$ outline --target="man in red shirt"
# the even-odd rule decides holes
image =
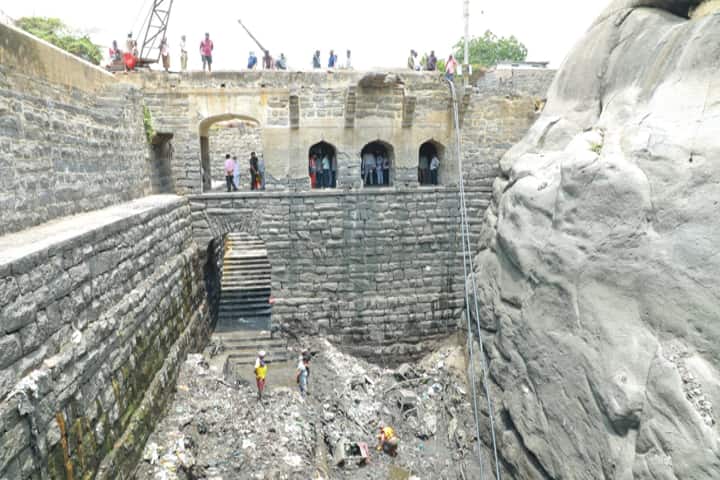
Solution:
[[[210,39],[209,33],[205,33],[205,38],[200,45],[200,51],[202,59],[203,67],[204,72],[207,65],[208,72],[211,72],[212,56],[212,52],[214,47],[213,43]]]

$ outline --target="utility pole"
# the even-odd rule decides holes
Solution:
[[[469,9],[469,0],[464,0],[463,17],[464,15],[464,51],[463,72],[464,84],[468,86],[470,73],[469,56],[469,18],[470,14]]]

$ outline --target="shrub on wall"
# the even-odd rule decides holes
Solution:
[[[147,143],[151,144],[155,135],[150,109],[145,105],[143,105],[143,122]]]
[[[36,17],[23,17],[16,21],[16,25],[23,30],[52,44],[68,52],[94,64],[99,65],[102,60],[102,55],[99,47],[93,43],[87,35],[79,35],[73,32],[58,18]]]

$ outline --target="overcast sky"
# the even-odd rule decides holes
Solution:
[[[404,66],[410,48],[422,53],[434,49],[439,57],[447,55],[463,33],[462,0],[245,0],[175,0],[168,33],[174,69],[178,66],[178,44],[181,33],[187,35],[191,69],[200,68],[198,48],[204,33],[209,32],[215,44],[214,67],[220,70],[238,69],[245,66],[248,50],[260,50],[236,22],[239,17],[274,57],[284,51],[292,69],[309,69],[314,50],[321,49],[324,64],[330,49],[336,49],[342,62],[346,49],[352,49],[354,67],[359,68]],[[546,60],[556,67],[609,0],[470,0],[470,35],[481,35],[487,28],[500,35],[515,35],[529,48],[528,60]],[[0,0],[0,10],[14,18],[33,15],[58,17],[77,30],[89,33],[95,42],[106,47],[116,38],[122,46],[129,31],[137,34],[153,0]]]

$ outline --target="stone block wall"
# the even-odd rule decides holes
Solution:
[[[224,163],[226,154],[237,155],[240,166],[240,184],[238,188],[245,191],[250,190],[249,160],[251,152],[255,151],[258,155],[262,155],[262,148],[261,133],[258,127],[242,122],[234,122],[227,124],[218,124],[209,130],[209,140],[212,181],[218,186],[214,189],[225,191]]]
[[[0,86],[0,209],[3,213],[0,223],[0,235],[21,230],[55,218],[103,207],[143,196],[150,192],[151,184],[147,150],[142,123],[142,98],[137,88],[117,85],[114,78],[101,70],[35,39],[6,25],[0,25]],[[63,69],[72,69],[66,75],[57,71]]]
[[[377,349],[382,350],[386,358],[412,358],[422,354],[431,342],[454,331],[457,319],[463,305],[463,287],[459,232],[458,193],[456,189],[439,189],[388,191],[277,193],[191,196],[194,234],[198,243],[204,245],[230,231],[245,231],[258,236],[265,241],[272,267],[272,295],[277,299],[273,309],[273,322],[300,334],[324,334],[356,355],[371,357]]]
[[[210,324],[206,288],[204,282],[205,259],[192,240],[190,210],[186,200],[173,196],[149,197],[2,238],[0,268],[0,478],[44,478],[121,478],[132,470],[146,438],[172,390],[177,367],[188,350],[198,346]]]

